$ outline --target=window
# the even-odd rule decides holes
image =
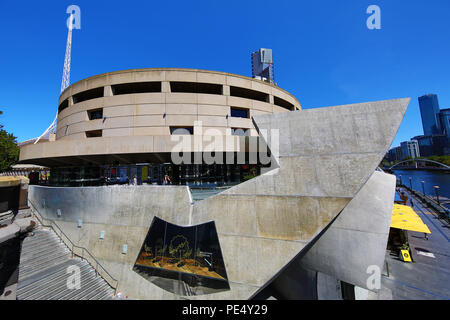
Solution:
[[[102,137],[102,130],[93,130],[91,131],[86,131],[85,133],[87,138],[100,137]]]
[[[133,268],[140,276],[167,291],[180,295],[188,295],[205,294],[211,294],[231,289],[230,288],[214,221],[199,225],[184,227],[169,223],[161,219],[154,217],[151,225]]]
[[[171,92],[197,93],[206,94],[212,94],[223,95],[223,86],[218,84],[205,83],[189,82],[170,82]]]
[[[69,106],[68,101],[68,99],[66,99],[59,105],[58,109],[58,113],[60,112]]]
[[[103,117],[103,109],[101,108],[99,109],[91,110],[87,111],[89,120],[102,119]]]
[[[239,136],[249,136],[250,129],[249,131],[249,129],[241,128],[232,128],[231,131],[232,135]]]
[[[193,135],[193,127],[170,127],[170,131],[171,135]]]
[[[274,96],[274,104],[289,110],[295,110],[295,106],[294,105],[290,103],[285,100],[278,97]]]
[[[133,83],[129,83],[112,85],[112,89],[113,95],[134,94],[137,93],[142,93],[161,92],[161,82],[137,82]]]
[[[230,89],[230,95],[233,96],[249,99],[254,100],[258,100],[264,102],[269,102],[269,95],[265,93],[249,89],[238,87],[231,86]]]
[[[84,101],[102,97],[104,96],[104,89],[103,87],[99,87],[99,88],[92,89],[78,93],[74,95],[73,96],[73,102],[74,104],[79,103]]]
[[[232,107],[231,108],[231,117],[245,118],[249,118],[249,109],[244,108]]]

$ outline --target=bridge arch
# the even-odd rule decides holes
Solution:
[[[442,163],[436,161],[424,159],[409,159],[400,162],[390,167],[389,170],[391,170],[396,167],[404,163],[413,162],[424,162],[436,164],[443,167],[447,169],[450,169],[450,167]]]

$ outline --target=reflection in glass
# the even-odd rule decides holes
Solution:
[[[214,222],[188,227],[181,227],[164,221],[155,216],[133,269],[135,271],[156,285],[168,291],[181,295],[195,295],[208,294],[230,289]]]

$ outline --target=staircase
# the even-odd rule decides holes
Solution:
[[[73,258],[69,249],[60,239],[52,229],[43,228],[34,232],[33,236],[26,237],[23,241],[22,246],[19,269],[19,276],[17,290],[17,300],[105,300],[112,299],[114,294],[114,289],[100,276],[96,274],[96,272],[88,262],[77,257]],[[67,283],[71,284],[70,279],[74,279],[74,274],[73,269],[79,270],[80,280],[80,289],[69,288]],[[75,265],[77,268],[70,267]]]

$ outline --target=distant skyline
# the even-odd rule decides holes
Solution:
[[[392,147],[423,133],[418,101],[418,97],[430,93],[438,94],[441,109],[450,108],[450,51],[448,15],[450,8],[449,0],[419,1],[378,1],[350,0],[343,2],[318,0],[314,1],[199,1],[145,2],[139,1],[84,1],[0,2],[0,37],[2,44],[0,59],[0,122],[21,141],[39,136],[50,124],[56,112],[61,82],[67,33],[66,22],[66,8],[73,3],[81,8],[81,29],[73,32],[71,83],[97,74],[124,69],[166,67],[193,68],[222,71],[251,77],[251,53],[261,48],[271,48],[273,52],[275,80],[280,87],[295,95],[305,109],[328,106],[407,97],[411,98],[410,105]],[[365,11],[372,3],[381,7],[381,30],[369,30],[365,24],[369,15]]]

